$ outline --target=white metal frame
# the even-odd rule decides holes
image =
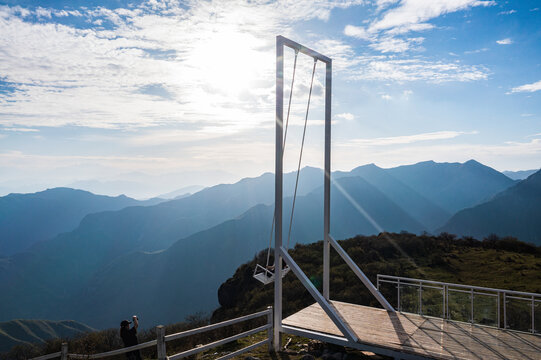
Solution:
[[[276,140],[275,177],[275,273],[281,274],[282,270],[282,260],[289,267],[345,337],[345,341],[351,346],[358,341],[357,336],[330,301],[329,291],[330,245],[334,247],[340,255],[386,310],[395,312],[393,308],[372,283],[335,240],[330,235],[330,201],[331,169],[331,117],[332,59],[291,40],[281,36],[277,36],[276,41]],[[284,47],[288,47],[324,63],[326,67],[325,90],[325,128],[324,181],[324,215],[323,260],[323,293],[320,293],[288,253],[282,245],[283,169],[283,72],[284,65],[283,61]],[[282,323],[282,277],[278,276],[274,280],[274,324],[273,347],[276,352],[280,349],[280,332],[292,333],[291,327],[284,327]]]

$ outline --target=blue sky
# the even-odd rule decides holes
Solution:
[[[500,171],[540,168],[541,153],[541,1],[426,0],[262,1],[219,0],[211,1],[0,1],[0,194],[35,191],[54,186],[76,186],[102,193],[149,197],[190,185],[211,185],[274,170],[274,105],[275,35],[282,34],[333,58],[333,169],[347,170],[366,163],[389,167],[421,161],[462,162],[473,158]],[[312,64],[312,60],[300,55],[295,82],[291,124],[284,166],[291,171],[296,167]],[[323,166],[323,65],[318,63],[304,157],[304,165]],[[286,84],[290,81],[294,54],[286,51]]]

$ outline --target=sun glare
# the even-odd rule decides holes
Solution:
[[[198,68],[201,73],[201,80],[212,89],[221,93],[237,95],[242,91],[250,88],[251,83],[257,79],[258,74],[261,70],[261,66],[262,62],[266,61],[264,52],[258,49],[259,41],[250,34],[224,30],[214,33],[212,37],[203,40],[198,44],[191,57],[191,64],[194,68]]]

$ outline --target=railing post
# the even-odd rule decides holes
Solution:
[[[68,360],[68,343],[64,342],[61,345],[61,360]]]
[[[448,285],[445,285],[445,299],[446,309],[445,311],[447,316],[447,320],[450,320],[449,303],[449,292]]]
[[[422,315],[422,282],[419,282],[419,315]]]
[[[472,287],[470,291],[471,303],[471,317],[470,321],[473,325],[474,321],[474,291]]]
[[[535,334],[535,298],[532,294],[532,334]]]
[[[399,312],[401,311],[400,296],[400,279],[398,279],[397,284],[397,308]]]
[[[507,329],[507,319],[506,304],[507,302],[506,298],[506,294],[504,291],[503,296],[503,301],[504,319],[504,324],[503,328],[506,329]]]
[[[158,325],[157,327],[156,325],[157,346],[157,356],[158,360],[166,360],[167,358],[166,352],[165,335],[165,327],[162,325]]]
[[[501,328],[501,305],[500,298],[501,294],[499,291],[497,294],[497,327],[500,328]]]
[[[273,350],[273,333],[274,327],[271,325],[273,325],[273,307],[271,306],[267,307],[267,308],[269,311],[267,319],[267,323],[272,326],[269,329],[268,328],[268,333],[269,343],[268,348],[269,352],[272,352]]]
[[[446,285],[443,285],[442,288],[442,318],[445,319],[446,317],[446,304],[445,293],[446,293],[445,289]]]

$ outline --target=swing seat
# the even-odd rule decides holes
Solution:
[[[257,280],[266,285],[267,284],[274,282],[275,276],[274,272],[264,267],[259,264],[257,264],[254,272],[253,277]],[[290,268],[286,265],[282,270],[282,279],[290,270]]]

